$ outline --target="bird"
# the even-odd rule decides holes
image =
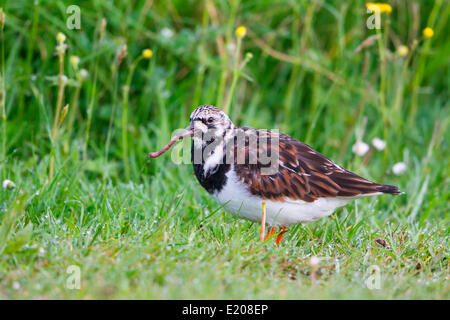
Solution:
[[[266,240],[277,233],[275,244],[279,246],[289,226],[304,223],[309,223],[330,215],[337,209],[358,198],[387,194],[398,195],[403,193],[395,186],[375,183],[343,168],[310,146],[276,130],[257,129],[236,126],[223,111],[213,105],[200,105],[191,113],[189,126],[173,137],[169,143],[160,150],[149,154],[150,158],[156,158],[169,149],[177,140],[192,136],[191,153],[194,174],[201,186],[228,212],[237,217],[261,223],[261,239]],[[265,223],[268,227],[267,234],[263,237]]]

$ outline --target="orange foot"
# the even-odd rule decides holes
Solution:
[[[286,233],[287,229],[287,227],[283,227],[285,228],[281,228],[281,230],[276,239],[276,245],[279,245],[281,242],[285,233]]]
[[[284,227],[279,230],[281,230],[276,239],[275,243],[278,245],[280,244],[285,233],[286,233],[287,227]],[[275,236],[274,235],[275,233],[277,228],[275,227],[269,227],[266,235],[264,239],[265,242],[269,237]]]

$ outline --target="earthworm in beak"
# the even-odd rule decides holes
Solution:
[[[172,145],[177,141],[180,139],[190,136],[191,138],[193,135],[193,127],[190,125],[178,134],[173,137],[168,144],[158,151],[149,153],[149,157],[154,158],[158,157],[162,154],[169,150]]]

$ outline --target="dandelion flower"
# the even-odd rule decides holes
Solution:
[[[12,189],[16,187],[15,183],[12,181],[8,179],[7,179],[2,182],[2,187],[5,189]]]
[[[74,55],[70,57],[70,62],[75,69],[79,68],[78,67],[79,61],[80,63],[80,58],[78,56],[74,56]]]
[[[366,3],[366,5],[367,9],[374,13],[389,13],[392,11],[392,7],[388,4],[384,3]]]
[[[171,29],[164,27],[161,31],[161,35],[165,38],[172,38],[174,33],[173,32]]]
[[[383,140],[377,137],[375,137],[371,142],[373,146],[376,150],[381,151],[386,148],[386,141]]]
[[[402,57],[404,57],[408,54],[409,50],[410,49],[406,46],[405,45],[401,45],[397,50],[397,54]]]
[[[432,38],[434,34],[434,30],[432,28],[428,27],[426,27],[423,31],[423,35],[427,38]]]
[[[399,162],[393,165],[392,170],[393,174],[398,175],[396,176],[403,174],[407,169],[407,165],[403,162]]]
[[[246,36],[247,31],[246,27],[242,26],[239,26],[236,30],[235,32],[238,39],[241,39]]]
[[[359,156],[363,156],[368,152],[370,148],[368,144],[367,144],[362,141],[357,141],[352,147],[352,152],[358,155]]]
[[[64,33],[60,32],[59,31],[56,37],[56,38],[59,44],[60,42],[60,44],[63,43],[66,39],[66,37]]]
[[[153,53],[151,49],[146,49],[144,50],[143,50],[142,54],[143,58],[148,59],[150,59],[152,57]]]

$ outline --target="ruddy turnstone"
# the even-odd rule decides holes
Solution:
[[[148,154],[153,158],[157,157],[168,150],[176,141],[188,136],[193,137],[191,150],[194,172],[199,182],[225,210],[242,218],[257,222],[265,221],[269,228],[266,237],[274,235],[276,228],[281,228],[275,243],[279,245],[288,225],[311,222],[331,214],[337,209],[360,197],[373,196],[384,194],[402,194],[396,186],[377,184],[361,177],[339,166],[309,146],[285,134],[272,131],[235,126],[226,114],[216,107],[202,104],[191,113],[189,126],[177,135],[160,151]],[[264,214],[260,214],[263,207]]]

